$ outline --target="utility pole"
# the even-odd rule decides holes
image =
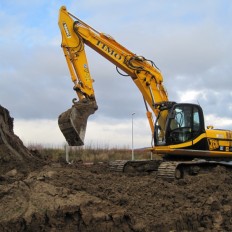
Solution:
[[[133,136],[134,138],[133,131],[133,117],[135,114],[136,113],[132,113],[132,160],[134,160],[134,139]]]

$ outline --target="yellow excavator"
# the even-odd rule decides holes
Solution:
[[[59,116],[58,123],[61,131],[70,146],[80,146],[84,144],[84,140],[88,117],[96,111],[98,107],[96,101],[93,85],[93,80],[90,74],[85,49],[85,45],[87,45],[116,66],[117,70],[121,70],[128,75],[138,88],[141,93],[144,100],[147,116],[153,138],[154,144],[149,150],[153,153],[161,156],[163,160],[123,161],[115,161],[111,163],[111,169],[117,171],[124,171],[132,169],[146,171],[152,171],[157,170],[159,176],[167,178],[182,178],[185,173],[192,174],[196,174],[203,170],[214,167],[218,165],[231,166],[232,154],[232,131],[227,130],[215,129],[212,126],[205,128],[203,111],[199,105],[187,103],[177,103],[169,100],[167,93],[163,85],[163,78],[161,73],[153,61],[149,60],[142,56],[138,56],[130,51],[114,40],[111,36],[99,32],[67,11],[66,6],[61,6],[59,14],[59,22],[58,22],[62,37],[62,41],[61,46],[63,50],[71,76],[78,100],[74,98],[72,107],[68,110]]]

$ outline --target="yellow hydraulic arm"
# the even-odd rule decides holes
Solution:
[[[167,114],[167,110],[160,112],[159,108],[163,102],[168,102],[168,98],[167,93],[163,85],[163,78],[161,73],[152,61],[146,59],[142,56],[138,56],[121,45],[108,35],[100,33],[67,11],[65,6],[62,6],[60,10],[59,19],[59,25],[62,36],[62,46],[66,59],[74,86],[74,89],[78,96],[79,100],[85,99],[91,99],[95,100],[94,90],[92,85],[93,81],[89,72],[87,60],[84,48],[85,44],[93,49],[126,73],[130,76],[142,94],[147,111],[147,115],[152,133],[154,132],[154,124],[152,114],[148,108],[148,104],[157,118],[159,114],[158,123],[161,129],[161,134],[165,129],[165,125]]]

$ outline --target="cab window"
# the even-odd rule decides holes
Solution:
[[[187,104],[177,104],[173,109],[169,118],[168,123],[166,130],[166,140],[168,144],[174,144],[186,142],[192,140],[197,136],[200,134],[200,108],[195,105]]]

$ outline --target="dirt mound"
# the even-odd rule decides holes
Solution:
[[[13,127],[13,119],[14,118],[10,117],[9,111],[0,105],[0,175],[2,179],[5,174],[5,177],[12,177],[19,173],[23,174],[23,175],[35,169],[43,164],[40,159],[37,159],[23,144],[19,137],[14,134]]]
[[[85,231],[120,231],[118,230],[131,231],[127,224],[129,219],[125,213],[124,209],[109,202],[84,191],[78,191],[69,187],[57,186],[50,180],[59,177],[59,173],[56,169],[48,171],[45,170],[39,173],[32,173],[26,180],[4,186],[0,191],[1,200],[0,211],[5,213],[0,216],[0,231]]]
[[[96,231],[102,232],[107,231],[160,231],[164,232],[175,231],[232,231],[232,205],[231,186],[232,176],[231,171],[223,167],[216,167],[212,173],[208,173],[193,177],[189,175],[186,179],[169,182],[157,178],[156,173],[144,175],[116,173],[109,172],[106,164],[99,164],[90,166],[82,165],[68,165],[64,167],[56,163],[51,166],[45,166],[41,169],[33,172],[24,180],[1,186],[0,191],[0,211],[5,213],[0,215],[0,231]]]
[[[0,182],[0,231],[95,231],[103,232],[107,231],[168,232],[173,231],[177,232],[196,231],[232,231],[232,183],[232,171],[224,167],[216,167],[210,172],[205,172],[196,176],[188,176],[184,179],[169,182],[158,178],[155,172],[149,174],[123,173],[110,172],[106,163],[90,165],[80,163],[71,165],[56,163],[49,163],[45,165],[27,149],[13,132],[13,120],[6,109],[0,107],[0,167],[1,171]]]

